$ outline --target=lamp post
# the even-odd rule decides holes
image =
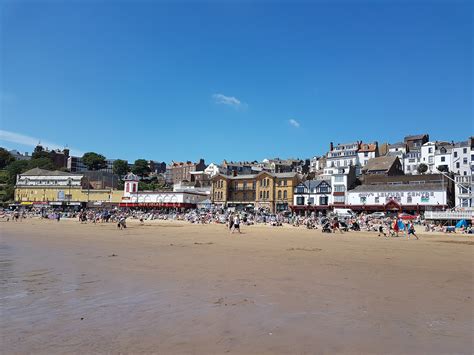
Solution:
[[[68,206],[70,206],[71,202],[71,190],[72,180],[69,176],[68,181],[68,186],[69,190],[68,197]]]

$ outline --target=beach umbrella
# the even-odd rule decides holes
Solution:
[[[456,225],[456,229],[457,228],[467,227],[467,221],[464,219],[460,220]]]

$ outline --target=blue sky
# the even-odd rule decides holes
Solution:
[[[223,2],[107,1],[7,1],[1,3],[0,34],[0,145],[30,151],[38,139],[52,147],[67,145],[76,153],[95,151],[112,158],[165,160],[195,160],[203,156],[208,161],[261,159],[267,157],[309,157],[326,153],[330,142],[362,141],[397,142],[405,135],[428,132],[433,140],[465,140],[473,131],[473,7],[470,1],[349,1],[275,2],[227,1]]]

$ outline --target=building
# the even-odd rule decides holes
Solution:
[[[312,173],[316,173],[320,172],[324,169],[325,165],[325,159],[324,157],[314,156],[314,157],[310,159],[309,172]]]
[[[356,166],[348,166],[350,167],[339,168],[333,172],[330,178],[332,190],[332,202],[334,206],[341,206],[346,205],[347,191],[351,189],[355,186],[356,182]]]
[[[324,175],[332,175],[334,171],[338,168],[342,168],[351,166],[355,167],[359,165],[358,157],[358,153],[360,142],[355,142],[343,144],[339,144],[335,147],[331,141],[330,146],[330,150],[327,154],[326,164],[326,168],[324,170]]]
[[[18,174],[15,189],[15,201],[21,205],[46,206],[46,205],[58,207],[86,207],[88,203],[96,205],[101,204],[111,204],[121,202],[122,192],[111,188],[107,188],[99,189],[94,187],[83,174],[63,172],[61,171],[50,171],[38,168],[34,168],[22,174]]]
[[[219,168],[220,172],[226,175],[243,175],[257,173],[257,170],[260,171],[263,169],[259,169],[259,165],[256,161],[252,162],[236,162],[224,160]]]
[[[418,167],[421,161],[421,150],[412,150],[414,151],[409,151],[404,155],[403,160],[404,173],[408,175],[409,174],[415,175],[418,174]]]
[[[455,188],[455,208],[474,208],[474,195],[473,197],[474,189],[474,180],[472,175],[456,175],[455,178],[456,185]]]
[[[16,160],[29,160],[31,159],[31,155],[28,154],[28,152],[26,152],[23,154],[16,150],[10,150],[9,152],[15,159]]]
[[[204,171],[207,166],[206,165],[204,159],[200,159],[200,161],[196,163],[190,161],[184,162],[173,162],[167,166],[166,173],[165,178],[166,176],[166,182],[172,184],[179,183],[183,181],[191,181],[191,172],[196,171]]]
[[[474,137],[471,137],[466,141],[455,143],[452,149],[452,167],[451,171],[458,175],[467,176],[473,174],[474,170]]]
[[[223,169],[219,166],[213,163],[210,163],[206,168],[204,171],[207,175],[211,178],[216,175],[220,173],[224,173],[224,169]]]
[[[436,148],[434,158],[434,173],[443,172],[448,172],[452,171],[452,148],[453,148],[452,144],[447,143],[442,145],[438,145]]]
[[[364,167],[368,164],[369,160],[375,158],[379,156],[378,145],[377,141],[373,143],[361,143],[357,152],[358,158],[358,163],[362,169]]]
[[[282,173],[272,173],[263,171],[258,174],[237,175],[233,176],[218,174],[212,178],[212,201],[214,205],[222,207],[228,207],[240,209],[251,208],[262,210],[266,210],[272,213],[289,210],[293,203],[293,199],[294,189],[300,178],[298,174],[294,172]]]
[[[67,170],[71,172],[82,172],[87,171],[87,167],[83,164],[82,159],[81,157],[71,156],[69,158],[68,156],[67,166]]]
[[[330,180],[306,180],[308,181],[300,182],[295,188],[292,210],[297,212],[304,211],[318,211],[325,212],[333,205],[331,184]]]
[[[124,177],[124,187],[123,196],[119,205],[122,207],[134,207],[156,209],[177,209],[181,210],[197,208],[197,205],[207,199],[209,195],[203,192],[187,190],[177,191],[138,191],[138,185],[139,179],[137,175],[130,173]]]
[[[350,208],[355,211],[392,211],[419,212],[427,210],[439,209],[440,210],[453,207],[454,197],[454,186],[451,180],[442,174],[429,174],[425,175],[408,175],[390,176],[376,175],[366,176],[364,180],[364,184],[358,186],[348,192],[346,208]]]
[[[383,156],[371,159],[368,162],[362,171],[364,175],[383,175],[387,176],[400,175],[404,175],[404,174],[400,160],[397,156],[393,156],[387,155],[388,156]]]
[[[166,170],[167,167],[165,162],[161,162],[150,160],[148,162],[148,166],[150,169],[151,173],[158,174],[163,174],[167,171]]]
[[[420,135],[416,135],[406,136],[404,139],[404,143],[406,144],[408,151],[419,151],[423,145],[429,141],[429,135],[427,134],[418,134]]]

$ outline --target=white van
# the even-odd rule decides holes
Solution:
[[[342,218],[351,218],[355,217],[355,213],[350,209],[342,208],[335,208],[334,211],[334,213],[337,217]]]

